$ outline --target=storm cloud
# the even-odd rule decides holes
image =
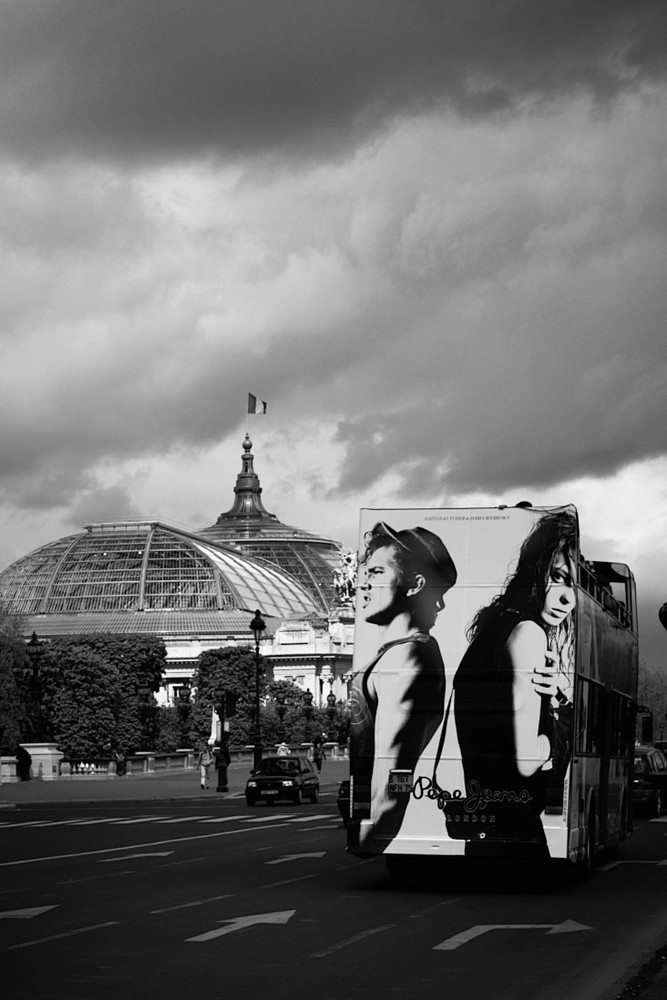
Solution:
[[[664,73],[664,33],[667,15],[661,0],[560,0],[539,4],[526,0],[469,0],[464,4],[394,0],[249,0],[115,0],[92,4],[79,0],[15,0],[4,4],[0,60],[3,81],[2,118],[5,147],[25,157],[77,156],[116,161],[188,159],[210,154],[233,157],[270,153],[319,159],[357,147],[376,130],[389,127],[400,117],[448,107],[466,117],[499,116],[582,89],[603,103]]]

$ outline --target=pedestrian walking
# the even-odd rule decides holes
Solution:
[[[200,752],[198,759],[198,765],[200,773],[200,783],[202,789],[208,789],[209,785],[209,770],[210,766],[213,761],[213,755],[210,747],[208,746]]]
[[[313,742],[313,760],[317,768],[318,772],[321,772],[323,762],[325,758],[323,738],[318,736]]]

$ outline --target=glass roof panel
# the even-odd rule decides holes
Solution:
[[[256,563],[241,555],[228,550],[218,549],[196,541],[197,547],[209,557],[227,579],[239,598],[242,606],[249,610],[259,608],[263,613],[276,616],[309,613],[318,610],[312,599],[297,583],[268,565]]]

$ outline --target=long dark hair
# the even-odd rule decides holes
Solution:
[[[563,554],[569,562],[573,561],[577,550],[577,518],[571,510],[560,509],[544,514],[536,523],[522,544],[516,568],[506,582],[503,591],[492,600],[491,604],[479,610],[467,629],[467,637],[470,642],[503,612],[514,612],[519,616],[528,617],[545,627],[548,634],[560,651],[572,635],[574,627],[573,616],[569,615],[560,626],[546,628],[541,617],[553,567],[559,555]]]

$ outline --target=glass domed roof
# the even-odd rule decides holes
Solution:
[[[254,611],[257,607],[267,616],[288,617],[319,612],[316,600],[297,581],[263,559],[255,559],[215,541],[157,521],[120,521],[86,525],[83,533],[65,537],[38,549],[15,562],[0,574],[0,603],[14,613],[26,615],[57,615],[112,612]]]

